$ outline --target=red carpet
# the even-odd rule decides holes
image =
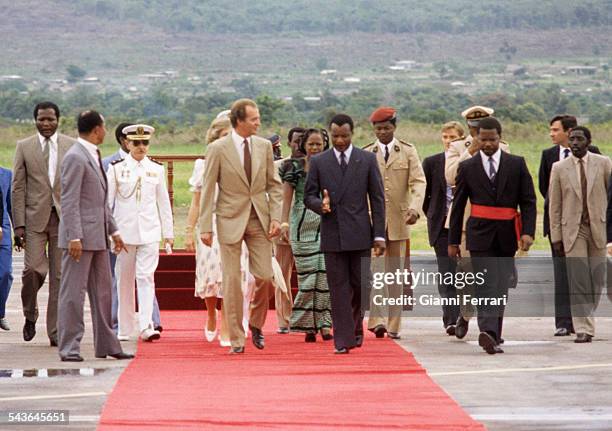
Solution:
[[[245,355],[231,356],[227,354],[229,349],[204,341],[202,329],[205,321],[205,311],[163,311],[164,332],[161,341],[153,343],[139,343],[137,356],[123,373],[106,402],[98,430],[159,430],[210,429],[335,430],[397,429],[402,430],[484,430],[483,426],[469,417],[443,390],[432,381],[411,355],[389,339],[378,340],[368,336],[363,347],[345,355],[333,355],[333,342],[304,343],[302,334],[278,335],[274,333],[275,316],[270,312],[266,329],[266,348],[260,352],[248,341]]]

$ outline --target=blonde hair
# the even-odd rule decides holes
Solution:
[[[209,128],[206,133],[206,143],[209,144],[215,141],[220,138],[221,133],[225,130],[230,129],[231,126],[229,118],[226,116],[221,116],[223,117],[216,118],[211,124]]]
[[[465,138],[465,132],[462,126],[459,122],[455,121],[451,121],[446,123],[442,126],[441,131],[442,132],[446,131],[450,129],[453,129],[458,132],[459,136],[461,139]]]

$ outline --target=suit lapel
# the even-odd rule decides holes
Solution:
[[[335,160],[339,170],[342,178],[341,184],[337,199],[339,202],[342,198],[344,193],[354,177],[361,163],[362,156],[357,148],[354,145],[353,147],[346,171],[343,177],[341,171],[340,167],[336,160]]]
[[[46,182],[51,188],[52,186],[49,179],[48,170],[48,166],[46,166],[42,149],[38,135],[35,135],[32,145],[32,150],[33,156],[40,170],[43,174],[46,179]]]
[[[503,195],[503,191],[506,183],[507,182],[509,167],[505,166],[509,163],[506,156],[502,150],[500,158],[500,161],[497,174],[497,181],[498,183],[496,192],[497,192],[496,200],[499,201],[499,198]]]
[[[384,155],[380,150],[378,143],[374,143],[376,151],[374,152],[376,156],[379,169],[382,173],[386,169],[386,165],[384,159]]]
[[[78,144],[82,152],[84,153],[93,169],[100,181],[104,190],[108,189],[107,188],[107,183],[103,173],[98,162],[94,160],[92,156],[82,144]]]
[[[251,170],[252,174],[251,183],[254,183],[255,179],[259,172],[262,161],[265,156],[265,152],[266,148],[265,145],[259,145],[259,144],[254,137],[251,137],[252,158],[251,159]]]
[[[440,191],[446,197],[446,186],[447,186],[445,174],[445,166],[446,158],[445,153],[441,153],[441,154],[438,158],[436,165],[436,173],[439,177]]]
[[[330,148],[327,152],[326,157],[326,161],[331,173],[334,178],[334,185],[338,185],[338,193],[341,193],[342,182],[342,178],[343,178],[341,169],[337,159],[336,158],[333,148]],[[339,200],[339,196],[335,199]]]
[[[577,171],[576,167],[572,158],[568,156],[568,158],[564,160],[569,160],[566,164],[566,170],[567,174],[566,174],[569,178],[570,183],[579,199],[582,199],[582,195],[581,188],[580,179],[576,171]]]
[[[395,150],[395,146],[398,145],[395,140],[388,145],[390,146],[389,151],[390,152],[388,160],[386,165],[388,166],[392,165],[393,162],[399,158],[399,152]],[[383,158],[383,164],[384,162],[384,156]]]
[[[589,156],[589,162],[587,166],[586,172],[587,184],[587,196],[589,196],[591,192],[594,185],[597,174],[599,169],[599,165],[594,157]]]
[[[251,186],[247,180],[245,171],[243,166],[240,160],[240,158],[230,134],[229,134],[224,144],[225,147],[223,151],[223,154],[245,184],[249,187]],[[252,169],[252,176],[254,172]]]

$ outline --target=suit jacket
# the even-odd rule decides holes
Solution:
[[[12,243],[11,233],[10,235],[12,221],[11,208],[11,194],[12,172],[8,169],[0,167],[0,214],[2,214],[1,226],[3,231],[3,237],[0,244],[6,246],[11,247]]]
[[[268,140],[255,136],[251,137],[252,148],[251,152],[252,174],[251,182],[249,185],[244,168],[230,134],[208,145],[201,197],[200,218],[200,232],[212,232],[212,213],[216,213],[218,239],[220,243],[232,244],[241,240],[244,235],[252,207],[254,207],[263,229],[267,231],[271,220],[281,221],[282,184],[274,164],[272,145]],[[217,184],[218,194],[215,205],[211,204],[214,200]]]
[[[60,220],[59,231],[59,247],[67,250],[70,240],[81,239],[83,251],[92,251],[107,250],[109,246],[109,236],[118,230],[110,211],[107,198],[107,181],[98,161],[93,158],[82,144],[76,143],[65,154],[61,169],[61,204],[63,216]]]
[[[553,164],[548,192],[550,216],[550,238],[552,243],[562,241],[565,251],[571,250],[576,240],[581,222],[582,211],[583,207],[580,177],[576,171],[575,158],[571,156]],[[609,179],[612,171],[612,163],[608,157],[596,154],[590,153],[588,157],[588,164],[585,172],[587,183],[587,205],[589,214],[591,235],[596,246],[600,248],[605,248],[607,243],[606,218]]]
[[[521,235],[526,234],[533,237],[535,233],[536,215],[536,198],[532,179],[525,162],[524,158],[506,153],[502,150],[494,188],[483,166],[480,151],[459,165],[456,188],[450,216],[449,244],[460,245],[464,212],[468,199],[474,204],[520,209],[522,222],[522,230]],[[490,220],[469,216],[466,227],[466,246],[469,251],[487,251],[496,246],[493,242],[497,238],[497,248],[503,251],[504,255],[514,255],[518,247],[517,242],[514,220]]]
[[[375,154],[353,147],[347,169],[344,175],[332,148],[311,158],[304,194],[304,205],[321,216],[321,252],[335,252],[364,250],[372,248],[374,237],[385,238],[385,207],[383,186]],[[323,215],[321,211],[323,189],[328,191],[331,203],[331,212]]]
[[[609,180],[608,187],[608,195],[607,216],[607,242],[610,243],[612,242],[612,175],[611,175]]]
[[[541,159],[538,178],[539,191],[545,200],[544,203],[543,234],[546,238],[550,233],[550,228],[549,205],[548,192],[551,172],[553,164],[559,160],[559,145],[554,145],[551,147],[542,151]],[[596,146],[592,145],[588,149],[592,153],[600,154],[599,150]]]
[[[17,142],[13,171],[12,196],[12,210],[14,227],[23,227],[36,232],[43,232],[46,228],[53,205],[60,216],[60,195],[61,191],[60,176],[60,167],[65,154],[76,141],[72,138],[62,134],[58,134],[58,166],[53,185],[49,180],[48,169],[45,165],[44,157],[38,136],[38,134]]]
[[[375,154],[384,185],[385,201],[385,221],[388,240],[404,240],[409,239],[410,235],[409,225],[405,224],[408,208],[420,213],[426,187],[425,178],[419,157],[415,147],[411,144],[396,139],[390,150],[389,159],[385,164],[384,155],[377,143],[369,144],[364,150]]]
[[[446,203],[447,197],[447,185],[445,175],[445,153],[443,152],[426,158],[423,162],[423,169],[426,180],[426,189],[422,209],[426,215],[429,239],[430,246],[434,246],[443,230],[447,213]]]

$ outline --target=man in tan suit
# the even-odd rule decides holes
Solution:
[[[15,243],[18,250],[24,247],[25,253],[21,295],[25,322],[23,333],[24,341],[31,341],[36,334],[35,323],[38,318],[38,309],[37,294],[49,272],[49,293],[46,320],[47,332],[51,346],[57,346],[57,305],[60,282],[61,262],[61,251],[58,247],[58,230],[60,214],[60,167],[65,153],[76,141],[72,138],[57,132],[60,115],[59,107],[52,102],[42,102],[35,106],[34,114],[37,130],[36,134],[17,143],[13,169],[12,196],[12,212],[15,236]]]
[[[249,326],[253,343],[259,350],[264,348],[263,326],[265,322],[269,298],[273,291],[272,250],[271,239],[279,235],[280,228],[282,189],[280,178],[275,168],[271,142],[255,136],[260,124],[259,112],[254,100],[240,99],[232,104],[230,116],[233,132],[209,145],[207,152],[207,164],[204,172],[199,223],[202,242],[209,247],[212,243],[212,213],[216,214],[221,256],[223,287],[223,311],[225,322],[229,328],[231,347],[230,353],[244,353],[245,334],[242,325],[242,300],[240,262],[242,242],[245,241],[249,251],[249,270],[256,280],[256,286],[250,306]],[[215,206],[214,195],[218,185],[218,194]]]
[[[478,125],[482,119],[492,116],[495,111],[491,108],[477,105],[464,110],[461,114],[466,121],[469,129],[469,135],[465,138],[459,139],[450,143],[445,162],[445,177],[448,185],[452,187],[454,193],[455,186],[458,167],[460,163],[478,153],[482,147],[477,139]],[[470,319],[474,316],[477,309],[469,302],[464,303],[461,299],[460,306],[460,314],[455,327],[455,336],[460,339],[464,338],[468,331]],[[472,272],[471,266],[469,262],[469,252],[466,248],[466,223],[470,213],[470,205],[469,201],[466,207],[463,225],[463,232],[460,247],[461,256],[466,258],[462,263],[461,259],[457,264],[457,272]],[[470,285],[466,285],[463,289],[457,289],[459,296],[467,295],[474,296],[474,287]],[[499,145],[501,150],[510,153],[508,145],[502,141]],[[449,228],[450,212],[446,220],[445,228]]]
[[[406,243],[410,236],[409,225],[415,224],[419,217],[419,210],[422,206],[425,194],[426,180],[416,148],[411,144],[397,139],[394,135],[396,128],[396,111],[389,107],[381,107],[373,112],[370,117],[377,140],[363,149],[375,153],[385,190],[385,229],[386,233],[385,272],[394,272],[403,267],[406,254]],[[400,339],[402,305],[385,307],[377,305],[371,301],[368,329],[376,334],[376,338],[382,338],[386,332],[390,338]],[[382,293],[384,297],[399,298],[402,294],[402,284],[387,285],[388,291]],[[373,289],[372,299],[376,295]]]
[[[592,153],[587,150],[591,142],[591,132],[585,127],[576,127],[571,130],[569,138],[572,155],[553,164],[549,189],[549,205],[551,234],[551,242],[557,256],[567,257],[567,263],[571,308],[573,325],[577,335],[575,343],[590,343],[595,329],[593,314],[599,302],[602,290],[606,282],[606,257],[607,233],[606,228],[607,192],[608,183],[612,169],[612,163],[608,157]]]

